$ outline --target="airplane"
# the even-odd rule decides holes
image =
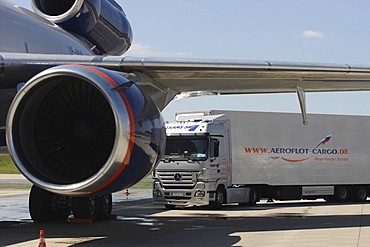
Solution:
[[[34,222],[44,222],[67,219],[72,210],[74,218],[90,218],[97,221],[109,218],[112,208],[112,193],[130,187],[148,175],[157,164],[163,153],[166,138],[163,118],[161,112],[174,97],[182,93],[202,92],[208,95],[296,92],[301,106],[303,122],[307,124],[305,92],[344,91],[370,90],[370,67],[344,64],[296,63],[261,61],[211,59],[127,57],[123,55],[130,47],[133,41],[132,29],[124,10],[113,0],[32,0],[33,12],[4,0],[0,4],[0,129],[2,144],[7,147],[18,169],[33,184],[29,199],[30,215]]]

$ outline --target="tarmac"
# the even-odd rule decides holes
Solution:
[[[363,203],[328,203],[323,200],[309,201],[291,201],[270,203],[263,201],[252,207],[240,207],[236,204],[226,205],[220,210],[210,210],[204,207],[191,207],[167,210],[161,205],[154,205],[145,192],[144,197],[128,198],[123,193],[113,194],[113,213],[117,215],[117,219],[113,220],[95,222],[91,224],[72,224],[67,221],[44,224],[34,224],[29,216],[27,203],[28,197],[28,190],[14,190],[0,189],[0,246],[22,247],[27,246],[39,246],[39,231],[44,229],[46,246],[50,247],[79,246],[174,246],[178,247],[185,246],[203,247],[208,246],[299,246],[369,246],[370,240],[370,201]],[[6,181],[7,178],[0,176],[0,180]],[[14,177],[8,181],[15,181]]]

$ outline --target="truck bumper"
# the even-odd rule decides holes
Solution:
[[[194,189],[190,190],[172,189],[165,189],[161,188],[159,182],[154,182],[153,187],[153,204],[165,205],[186,206],[194,206],[209,205],[209,193],[207,193],[208,189],[208,185],[202,182],[198,182]]]

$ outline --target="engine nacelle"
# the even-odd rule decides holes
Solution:
[[[7,142],[9,150],[15,163],[24,176],[37,186],[53,193],[76,196],[106,194],[128,188],[139,181],[152,171],[163,153],[166,138],[163,118],[160,112],[151,99],[141,89],[118,73],[105,69],[80,65],[66,65],[50,68],[38,74],[28,81],[15,97],[9,111],[7,121]]]
[[[132,42],[132,30],[129,22],[122,8],[113,0],[62,0],[58,1],[52,0],[32,0],[32,6],[35,12],[46,19],[55,23],[64,29],[84,39],[96,54],[120,55],[128,50]]]

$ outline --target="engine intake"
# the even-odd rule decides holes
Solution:
[[[90,46],[93,51],[97,54],[120,55],[128,50],[132,42],[132,30],[129,22],[122,8],[113,0],[64,0],[60,1],[50,0],[32,0],[32,6],[36,14],[37,14],[48,20],[53,22],[71,33],[83,38]]]
[[[163,150],[165,142],[165,132],[163,118],[153,102],[145,93],[118,73],[104,69],[79,65],[67,65],[55,67],[44,71],[34,77],[20,90],[15,98],[9,111],[7,122],[7,141],[10,152],[18,168],[31,182],[44,189],[58,194],[71,195],[86,195],[111,193],[128,187],[136,183],[148,174],[158,162]]]

